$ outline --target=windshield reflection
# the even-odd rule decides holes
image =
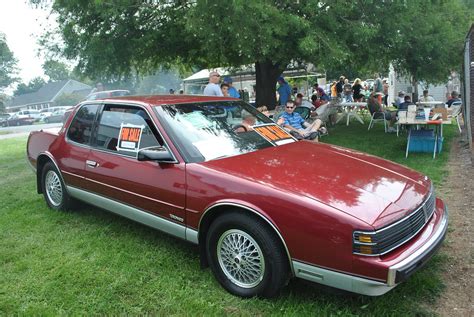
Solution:
[[[252,128],[264,124],[274,123],[273,121],[249,105],[241,101],[217,101],[202,103],[167,105],[154,108],[174,142],[189,162],[199,162],[246,153],[273,146],[273,145]]]

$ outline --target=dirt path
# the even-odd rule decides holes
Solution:
[[[453,141],[448,165],[450,169],[450,173],[442,187],[438,191],[438,195],[447,202],[449,210],[449,226],[447,238],[441,251],[448,256],[448,265],[446,270],[443,274],[443,278],[446,288],[434,308],[434,312],[441,316],[474,316],[474,279],[473,266],[474,260],[472,251],[474,246],[472,230],[474,217],[474,167],[471,161],[469,147],[459,138]]]

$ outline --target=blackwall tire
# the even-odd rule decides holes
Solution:
[[[65,211],[71,209],[73,202],[71,198],[68,194],[65,186],[62,180],[60,173],[52,162],[49,162],[44,165],[42,172],[41,181],[42,191],[47,204],[51,208],[55,210],[60,210]]]
[[[256,296],[268,298],[276,296],[287,282],[289,275],[289,262],[278,238],[268,225],[261,220],[238,211],[232,211],[218,218],[211,224],[206,241],[206,249],[208,261],[215,277],[224,288],[232,294],[246,298]]]

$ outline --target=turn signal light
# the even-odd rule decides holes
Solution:
[[[365,243],[372,243],[372,237],[368,235],[359,235],[359,241]]]

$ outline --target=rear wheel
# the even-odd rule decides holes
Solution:
[[[289,268],[288,259],[274,232],[261,220],[247,215],[236,210],[218,218],[213,222],[207,236],[207,258],[215,277],[224,288],[231,293],[243,297],[251,297],[255,296],[270,297],[276,296],[288,280],[289,274]]]
[[[41,179],[42,191],[47,204],[51,208],[57,210],[69,210],[72,206],[72,201],[66,190],[65,186],[62,180],[59,172],[55,166],[52,162],[47,162],[44,166]]]

